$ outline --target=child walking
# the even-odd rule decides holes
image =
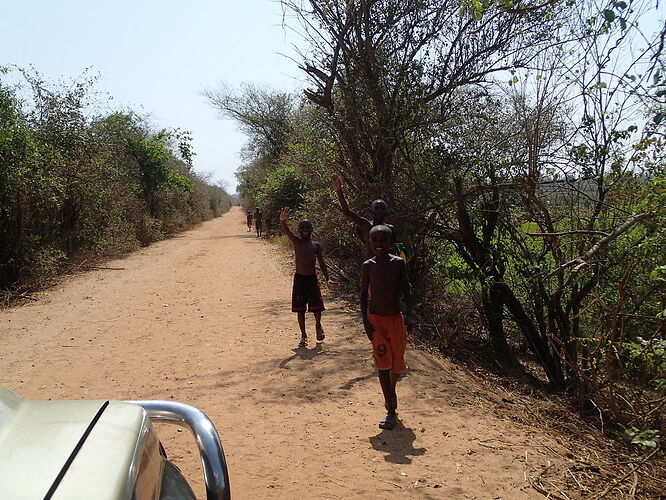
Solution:
[[[301,220],[297,226],[298,237],[293,234],[287,225],[290,214],[289,208],[282,208],[280,215],[280,227],[283,233],[287,235],[293,244],[295,255],[295,271],[292,294],[292,312],[298,313],[298,322],[301,333],[300,347],[306,347],[308,340],[305,323],[305,315],[306,309],[314,314],[316,325],[316,337],[318,341],[323,341],[325,336],[321,321],[321,313],[325,309],[316,273],[316,261],[318,261],[322,273],[329,284],[333,284],[329,278],[328,271],[321,250],[320,244],[311,240],[313,229],[311,222],[307,220]]]
[[[246,223],[248,228],[248,232],[251,231],[253,218],[252,212],[249,209],[246,213]]]
[[[369,230],[369,244],[374,256],[363,263],[361,273],[361,289],[360,300],[364,329],[372,344],[373,358],[378,370],[380,383],[385,402],[387,416],[379,422],[379,427],[385,429],[393,429],[397,422],[397,402],[396,385],[401,374],[405,368],[404,356],[406,347],[406,325],[411,328],[411,295],[405,260],[388,252],[392,242],[392,231],[387,225],[376,225]],[[400,300],[401,294],[407,307],[404,319],[400,311]]]
[[[371,205],[372,220],[369,220],[350,210],[343,192],[341,179],[335,172],[331,177],[332,186],[338,197],[341,208],[344,215],[359,226],[363,234],[364,243],[366,244],[367,258],[373,257],[373,253],[370,247],[369,238],[369,233],[372,228],[379,225],[386,225],[391,231],[391,240],[389,249],[393,249],[396,240],[395,227],[385,222],[385,218],[387,210],[387,206],[385,201],[381,199],[374,200]]]

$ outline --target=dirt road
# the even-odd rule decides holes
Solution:
[[[562,448],[552,439],[498,416],[493,410],[501,404],[502,390],[485,387],[478,379],[448,362],[411,349],[407,356],[409,372],[399,385],[401,425],[391,432],[377,427],[384,409],[367,342],[356,313],[324,291],[327,310],[322,317],[327,336],[321,345],[312,340],[308,349],[297,349],[299,334],[295,316],[290,310],[291,274],[285,249],[258,239],[245,229],[243,213],[236,207],[230,213],[172,239],[160,242],[97,270],[70,277],[59,286],[37,296],[37,301],[0,313],[0,383],[26,398],[170,399],[191,403],[209,414],[221,436],[229,467],[234,499],[277,498],[429,498],[524,499],[540,497],[526,482],[524,470],[536,470],[549,461],[557,463]],[[187,433],[160,426],[167,452],[195,482],[197,493],[203,496],[194,444]]]

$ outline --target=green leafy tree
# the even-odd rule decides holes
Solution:
[[[95,78],[85,74],[69,84],[50,84],[33,71],[19,71],[26,86],[10,87],[0,82],[0,288],[39,286],[39,280],[54,276],[67,261],[121,254],[221,213],[231,207],[230,197],[226,192],[191,171],[192,151],[189,133],[178,130],[163,130],[155,132],[148,122],[132,112],[97,114],[100,97],[94,91]]]

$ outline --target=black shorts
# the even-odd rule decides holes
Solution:
[[[317,277],[316,275],[305,275],[295,274],[294,277],[292,295],[292,312],[306,312],[306,305],[309,312],[322,311],[325,309],[323,302]]]
[[[258,220],[255,223],[255,228],[258,229],[262,229],[262,221]]]

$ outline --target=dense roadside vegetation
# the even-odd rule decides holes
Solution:
[[[20,72],[22,84],[9,85],[9,70],[0,68],[0,291],[7,292],[28,290],[53,277],[73,263],[120,255],[151,243],[227,211],[231,205],[231,198],[221,187],[210,185],[204,177],[192,171],[192,151],[188,134],[177,130],[155,130],[148,120],[131,111],[98,112],[109,103],[94,92],[94,78],[84,76],[69,84],[49,84],[33,72]]]
[[[666,164],[664,160],[664,122],[666,87],[663,47],[666,30],[662,22],[645,31],[643,21],[657,17],[654,3],[637,1],[577,2],[370,0],[320,2],[283,0],[287,22],[307,41],[300,64],[310,81],[303,98],[247,84],[239,89],[208,89],[207,98],[224,115],[236,119],[249,138],[244,165],[237,173],[243,205],[259,208],[274,221],[281,206],[290,206],[311,220],[338,277],[355,290],[363,247],[353,226],[341,214],[329,181],[332,172],[341,175],[351,208],[367,216],[371,199],[386,199],[401,239],[414,254],[409,266],[412,284],[419,298],[420,337],[446,353],[461,349],[468,358],[485,349],[504,374],[527,368],[604,429],[617,429],[640,449],[656,449],[663,432],[666,406]]]

